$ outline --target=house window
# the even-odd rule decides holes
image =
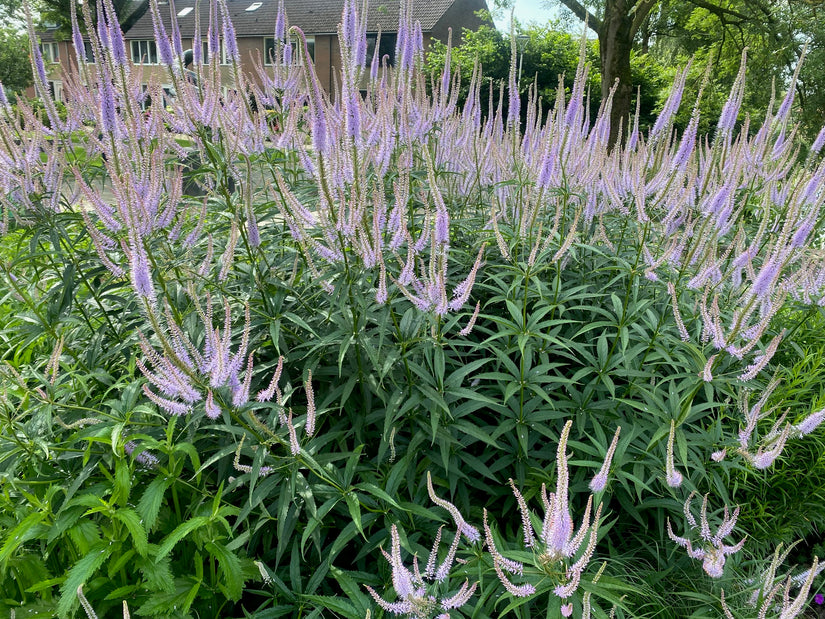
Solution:
[[[63,100],[62,81],[58,80],[51,80],[47,82],[50,94],[53,100],[62,102]]]
[[[272,61],[276,53],[275,38],[264,38],[264,64],[269,65],[273,65]],[[293,62],[297,64],[302,64],[300,48],[300,38],[291,35],[290,40],[293,50]],[[314,63],[315,60],[315,36],[305,36],[310,58]]]
[[[91,42],[87,41],[84,41],[84,59],[87,64],[94,64],[95,60],[93,48]]]
[[[130,42],[132,62],[136,64],[158,64],[158,57],[156,43],[154,40],[134,40]]]
[[[44,63],[57,63],[60,61],[59,56],[59,47],[57,42],[53,42],[40,43],[40,50]]]
[[[384,55],[388,56],[388,66],[394,66],[395,54],[397,35],[394,33],[382,33],[380,38],[379,49],[379,64],[383,61]],[[367,34],[367,50],[365,58],[365,64],[370,65],[372,61],[375,49],[377,38],[377,34]]]
[[[207,39],[202,39],[202,58],[203,63],[208,64],[210,60],[210,53],[208,41]],[[225,48],[223,41],[220,41],[220,55],[219,53],[220,60],[219,64],[223,65],[227,65],[231,64],[231,59],[227,56]]]

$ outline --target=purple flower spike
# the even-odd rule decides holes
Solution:
[[[283,41],[285,37],[285,17],[284,4],[283,0],[279,0],[278,10],[276,17],[274,34],[276,39],[280,41]]]
[[[384,600],[371,586],[364,586],[378,605],[387,612],[397,615],[403,614],[408,617],[429,617],[439,611],[447,611],[459,608],[468,602],[476,589],[477,583],[470,586],[466,579],[459,590],[450,596],[436,597],[429,593],[426,581],[444,582],[455,559],[455,553],[460,535],[456,532],[453,543],[442,564],[435,570],[438,546],[441,538],[441,528],[437,535],[424,572],[420,572],[416,558],[414,558],[414,567],[411,572],[404,564],[401,558],[401,544],[397,527],[393,524],[391,528],[391,553],[381,550],[391,567],[392,585],[398,599],[395,603]],[[436,616],[449,618],[449,612],[444,612]],[[420,613],[426,611],[425,616]]]
[[[156,297],[149,264],[149,261],[140,239],[138,239],[130,249],[130,266],[132,283],[135,290],[138,294],[152,304],[154,304]]]
[[[717,126],[717,131],[721,134],[727,134],[734,128],[743,99],[747,54],[747,48],[742,53],[740,68],[730,92],[729,97],[723,107]]]
[[[234,63],[240,63],[240,55],[237,43],[234,26],[229,16],[229,10],[225,0],[221,0],[220,5],[222,24],[222,31],[227,57],[231,58]]]
[[[818,154],[822,149],[825,144],[825,125],[820,130],[811,146],[811,150],[814,154]]]
[[[675,420],[671,420],[670,429],[667,446],[666,455],[666,484],[674,489],[680,487],[683,481],[683,477],[681,473],[675,469],[674,458]]]
[[[173,66],[174,58],[173,53],[165,27],[162,20],[157,0],[152,0],[152,13],[154,34],[157,46],[159,60],[163,64],[169,67]]]
[[[107,0],[104,4],[106,23],[107,21],[109,39],[111,43],[111,49],[115,63],[121,66],[128,66],[127,61],[125,45],[118,18],[111,0]],[[84,46],[78,49],[83,50]]]
[[[221,410],[219,406],[215,403],[213,394],[212,390],[209,390],[207,396],[205,404],[205,412],[208,418],[213,419],[217,419],[221,414]]]
[[[453,518],[457,528],[460,533],[464,534],[467,539],[471,542],[475,542],[480,540],[480,534],[478,529],[468,524],[459,511],[453,504],[448,501],[439,498],[435,493],[432,483],[430,474],[428,470],[427,477],[427,486],[430,499],[437,505],[447,510]]]
[[[604,490],[606,486],[608,475],[612,461],[618,442],[621,427],[617,427],[617,428],[612,441],[607,451],[604,461],[600,470],[594,477],[590,484],[590,488],[592,492],[600,492]]]

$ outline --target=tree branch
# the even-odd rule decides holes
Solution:
[[[743,21],[752,21],[751,17],[740,12],[707,2],[704,0],[689,0],[690,3],[707,10],[721,19],[725,19],[725,15],[735,17]]]
[[[587,26],[592,30],[598,34],[601,29],[602,24],[600,20],[583,6],[578,0],[562,0],[560,1],[582,21],[587,23]]]
[[[644,21],[654,7],[658,4],[659,0],[642,0],[635,8],[633,12],[633,21],[631,27],[631,39],[633,39]]]

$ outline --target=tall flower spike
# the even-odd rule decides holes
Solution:
[[[522,521],[524,537],[524,543],[525,547],[532,547],[535,542],[535,536],[530,519],[529,510],[525,500],[520,492],[516,487],[512,477],[508,481],[508,482],[516,498]]]
[[[666,459],[666,483],[673,488],[677,488],[681,486],[683,479],[682,474],[675,468],[674,459],[675,421],[671,419],[669,438],[668,436]]]
[[[483,511],[483,525],[485,533],[485,542],[494,562],[512,574],[523,575],[523,564],[514,560],[508,559],[501,555],[496,546],[488,523],[486,507]]]
[[[600,470],[590,482],[590,488],[592,492],[602,492],[606,486],[608,475],[612,461],[618,442],[621,427],[619,426],[616,430],[612,441],[607,451],[604,461]]]
[[[283,356],[279,356],[278,362],[275,371],[268,387],[258,393],[257,398],[258,402],[263,402],[271,400],[274,394],[277,394],[276,402],[281,405],[281,393],[278,385],[283,368],[284,358]]]
[[[459,532],[465,536],[471,542],[475,542],[480,540],[480,534],[478,529],[467,523],[457,508],[453,504],[448,501],[441,499],[436,495],[432,484],[430,471],[427,471],[427,486],[430,499],[437,505],[445,509],[449,512],[453,519]]]
[[[459,331],[459,335],[466,337],[471,333],[474,327],[478,317],[480,310],[480,301],[477,303],[473,313],[464,328]]]
[[[308,370],[307,380],[305,381],[305,385],[307,404],[307,413],[305,429],[307,436],[311,437],[314,433],[315,427],[316,411],[314,395],[314,391],[312,385],[312,374],[311,370]]]
[[[546,512],[541,534],[541,538],[546,546],[547,553],[551,560],[556,560],[564,556],[570,556],[578,550],[569,546],[573,533],[573,521],[569,510],[568,499],[569,493],[568,489],[569,477],[566,449],[570,430],[572,426],[572,420],[568,420],[565,425],[560,436],[556,454],[557,474],[556,491],[545,504]]]

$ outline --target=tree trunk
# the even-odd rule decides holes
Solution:
[[[630,59],[633,40],[632,17],[629,13],[628,0],[606,0],[604,14],[598,34],[600,52],[602,97],[606,98],[610,90],[618,78],[611,111],[610,145],[623,141],[626,133],[631,107],[631,100],[633,91],[631,78]]]

